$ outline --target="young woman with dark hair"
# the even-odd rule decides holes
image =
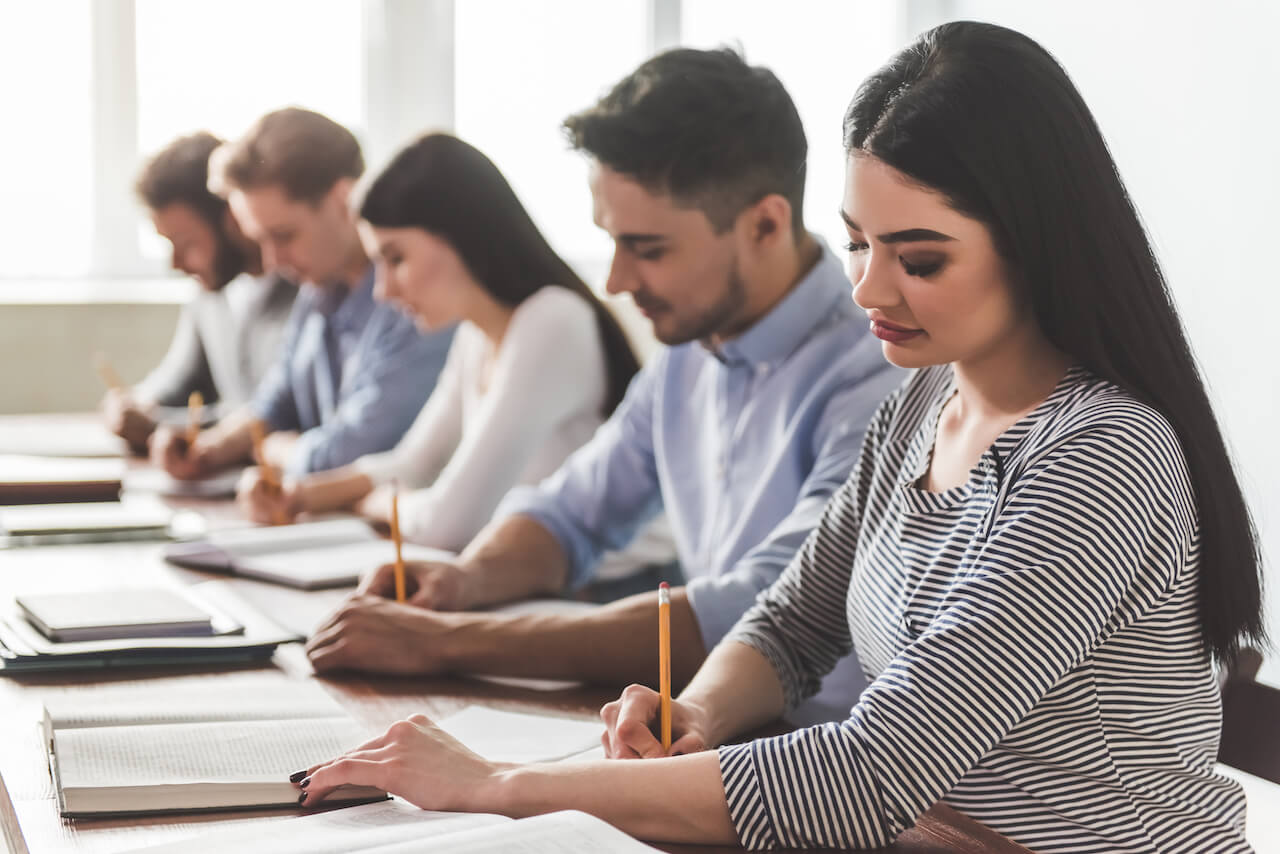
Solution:
[[[619,403],[638,364],[616,320],[543,237],[497,167],[477,149],[452,136],[437,133],[424,136],[403,150],[365,187],[354,204],[365,249],[377,265],[376,297],[397,303],[427,331],[462,322],[437,387],[409,431],[393,450],[360,458],[348,466],[286,482],[282,491],[270,490],[253,477],[241,497],[251,516],[261,521],[295,518],[298,514],[350,507],[383,522],[389,517],[391,480],[410,490],[401,501],[402,529],[407,540],[443,549],[460,550],[480,530],[510,486],[542,480],[590,436]]]
[[[309,773],[308,802],[347,782],[380,785],[425,807],[527,814],[575,806],[645,838],[706,842],[739,840],[748,847],[883,846],[940,799],[1036,851],[1244,852],[1244,796],[1238,785],[1212,771],[1222,717],[1212,663],[1262,635],[1256,538],[1203,386],[1145,235],[1090,113],[1058,63],[1031,39],[995,26],[954,22],[927,33],[861,86],[846,116],[848,171],[844,204],[854,290],[891,362],[918,369],[882,406],[869,429],[860,462],[788,569],[715,649],[674,706],[675,741],[667,758],[650,730],[660,703],[650,689],[633,685],[604,710],[608,755],[654,761],[512,767],[481,761],[421,717],[395,725],[386,735]],[[853,647],[872,682],[846,720],[707,752],[774,718],[814,690],[820,676]]]

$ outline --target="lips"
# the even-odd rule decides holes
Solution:
[[[872,320],[870,326],[871,332],[879,338],[890,343],[902,343],[923,334],[923,330],[900,326],[883,320]]]

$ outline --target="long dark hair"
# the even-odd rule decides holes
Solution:
[[[365,186],[356,204],[359,217],[374,226],[391,228],[418,227],[448,242],[480,285],[500,303],[514,308],[546,285],[559,285],[579,295],[594,309],[606,359],[607,390],[602,414],[607,417],[619,404],[639,364],[617,320],[572,269],[549,245],[498,168],[481,151],[449,134],[433,133],[422,136],[399,152],[387,166]]]
[[[972,22],[952,22],[928,31],[862,84],[849,107],[844,121],[845,147],[851,153],[865,152],[946,197],[953,208],[984,223],[1027,295],[1039,325],[1050,341],[1093,373],[1120,386],[1164,414],[1180,438],[1197,499],[1201,530],[1199,593],[1200,622],[1207,650],[1220,661],[1230,661],[1243,639],[1264,640],[1258,539],[1204,386],[1154,253],[1093,116],[1061,66],[1036,42],[1007,28]]]

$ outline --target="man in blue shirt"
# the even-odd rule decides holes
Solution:
[[[443,366],[453,330],[424,334],[392,306],[374,302],[374,274],[348,208],[348,195],[363,170],[362,154],[352,133],[318,113],[290,107],[263,116],[243,138],[216,151],[211,159],[211,182],[226,197],[241,229],[261,246],[264,265],[305,284],[294,305],[277,360],[255,392],[251,404],[188,443],[179,430],[159,431],[152,445],[153,458],[175,477],[196,478],[250,458],[253,424],[259,424],[268,435],[263,456],[292,476],[338,467],[361,456],[394,447],[422,408]],[[257,486],[256,471],[241,485],[244,490]]]
[[[885,362],[836,258],[804,229],[801,217],[807,144],[795,106],[772,72],[748,66],[734,51],[681,50],[650,59],[595,106],[565,122],[573,145],[589,155],[596,222],[614,238],[615,250],[607,286],[611,293],[629,293],[666,347],[641,370],[614,416],[560,470],[537,487],[513,490],[491,523],[454,562],[409,565],[410,604],[393,603],[390,567],[383,567],[312,637],[307,650],[316,669],[354,668],[413,672],[468,671],[525,676],[583,678],[606,683],[655,682],[657,672],[656,598],[650,593],[623,599],[593,612],[567,616],[508,617],[450,612],[587,584],[603,550],[623,546],[644,522],[665,507],[688,584],[671,592],[673,681],[685,681],[760,592],[777,578],[816,523],[827,500],[853,468],[870,415],[903,376]],[[800,719],[845,718],[864,682],[850,660]]]

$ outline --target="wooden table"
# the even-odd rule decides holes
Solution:
[[[13,854],[56,852],[107,852],[170,841],[230,826],[287,819],[294,811],[252,811],[146,818],[71,820],[58,816],[55,795],[37,723],[41,703],[46,697],[105,682],[174,680],[175,690],[198,680],[225,679],[236,667],[207,672],[156,669],[0,678],[0,844]],[[351,675],[317,680],[359,720],[378,732],[396,720],[420,712],[439,718],[476,703],[518,711],[543,711],[593,718],[601,705],[617,696],[614,689],[586,687],[557,692],[535,692],[461,678],[398,678]],[[67,590],[109,585],[113,579],[135,583],[174,578],[192,581],[215,577],[165,565],[159,543],[125,543],[64,545],[0,550],[0,601],[18,591]],[[1025,849],[940,803],[886,850],[916,854],[951,852],[1021,852]],[[236,591],[292,629],[306,629],[335,604],[342,592],[307,593],[245,579],[231,579]],[[315,679],[298,643],[280,647],[269,666],[237,670],[277,668],[296,678]],[[229,503],[187,502],[183,507],[200,506],[217,525],[235,519]],[[725,847],[660,844],[668,852],[713,852],[739,850]],[[0,441],[8,419],[0,417]]]

